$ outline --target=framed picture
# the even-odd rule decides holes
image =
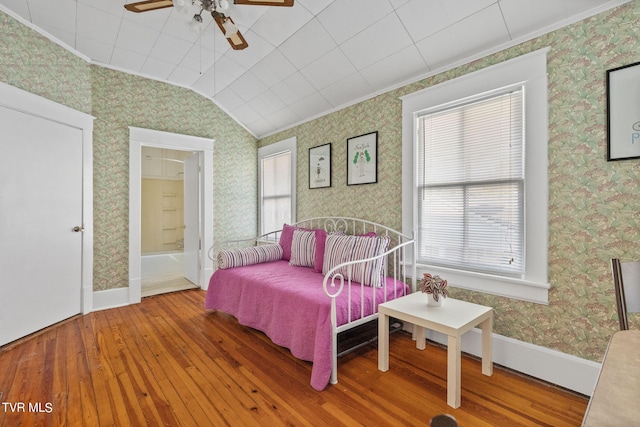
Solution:
[[[347,139],[347,185],[353,185],[377,183],[377,143],[378,131],[369,133]]]
[[[640,62],[638,62],[606,71],[607,95],[607,161],[640,158],[640,103],[637,98],[640,91]]]
[[[331,143],[330,143],[315,147],[309,149],[309,189],[331,187]]]

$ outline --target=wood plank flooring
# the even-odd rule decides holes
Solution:
[[[479,360],[462,357],[462,406],[456,410],[446,405],[446,350],[430,343],[425,351],[416,350],[409,334],[400,331],[390,337],[390,370],[384,373],[377,370],[377,344],[369,344],[339,359],[339,383],[317,393],[309,384],[312,364],[295,359],[288,350],[275,345],[262,333],[239,325],[233,317],[220,312],[208,312],[203,309],[204,291],[189,290],[145,298],[140,304],[78,316],[19,342],[0,348],[0,426],[341,426],[426,426],[434,415],[445,413],[453,415],[462,426],[579,426],[588,402],[587,398],[515,374],[496,366],[492,377],[482,376]]]

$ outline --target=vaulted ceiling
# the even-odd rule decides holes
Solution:
[[[245,50],[232,50],[210,15],[203,14],[203,32],[192,32],[188,24],[196,10],[185,13],[173,7],[142,13],[131,13],[122,6],[130,0],[0,0],[2,9],[34,26],[57,41],[87,57],[94,63],[187,87],[211,99],[257,137],[262,137],[401,85],[488,54],[627,2],[629,0],[296,0],[293,7],[231,5],[226,13],[233,18],[249,45]]]

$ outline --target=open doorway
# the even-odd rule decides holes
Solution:
[[[181,284],[188,287],[183,278],[203,289],[207,288],[208,280],[213,271],[213,264],[205,252],[213,243],[213,140],[191,136],[130,127],[129,268],[129,303],[141,302],[143,280],[147,286],[149,273],[147,267],[156,269],[156,276],[172,276],[180,279]],[[158,234],[143,243],[142,230],[147,225],[143,217],[143,179],[144,175],[155,177],[159,182],[151,183],[159,194],[153,204],[164,206],[155,221],[160,229]],[[143,271],[143,254],[156,256],[144,260],[145,271]],[[157,278],[152,281],[162,281],[173,277]],[[142,171],[146,161],[151,169]],[[145,296],[151,294],[145,290]],[[182,196],[179,190],[181,184]]]
[[[187,254],[198,252],[199,238],[197,232],[194,237],[184,240],[188,222],[189,231],[197,230],[199,222],[199,182],[198,153],[157,147],[143,146],[141,158],[141,277],[142,297],[195,288],[197,281],[198,259]],[[185,180],[185,173],[196,179]]]

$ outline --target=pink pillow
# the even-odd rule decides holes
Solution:
[[[307,231],[313,231],[308,229],[299,227],[292,226],[284,223],[280,238],[279,243],[283,250],[282,259],[285,260],[290,261],[291,255],[291,251],[293,236],[293,232],[297,229]]]
[[[314,271],[321,273],[324,260],[324,251],[327,234],[325,230],[319,229],[312,230],[285,224],[284,223],[280,238],[279,243],[283,250],[282,259],[285,260],[290,261],[291,257],[291,251],[293,238],[293,234],[296,229],[307,231],[315,231],[316,245],[314,265]]]
[[[319,229],[315,229],[316,246],[314,267],[314,271],[322,273],[323,264],[327,233],[325,230]]]

